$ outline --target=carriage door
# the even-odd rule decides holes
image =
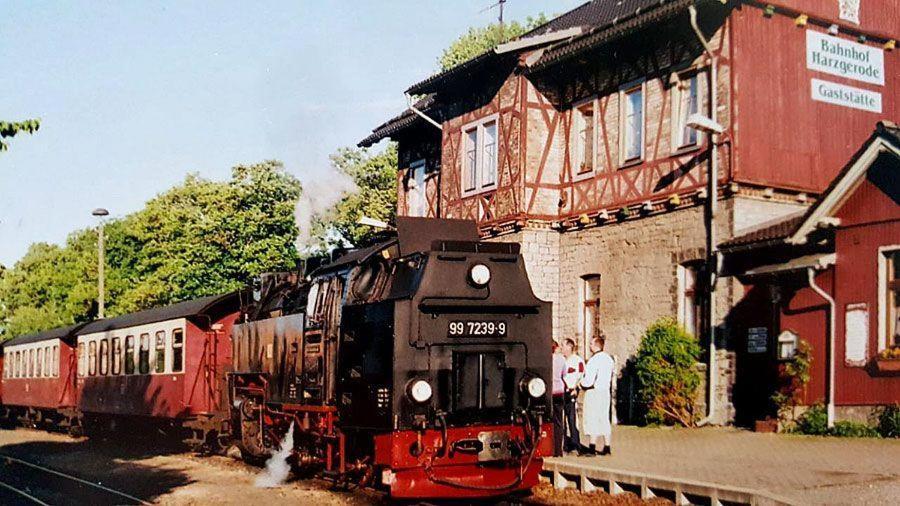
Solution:
[[[410,164],[407,182],[407,216],[424,217],[427,215],[427,203],[425,185],[425,174],[426,164],[424,159],[413,162]]]

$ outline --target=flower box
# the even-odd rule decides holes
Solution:
[[[900,359],[894,359],[876,358],[874,361],[874,365],[877,372],[882,375],[900,375]]]

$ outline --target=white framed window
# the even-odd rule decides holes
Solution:
[[[426,162],[422,159],[411,163],[407,175],[406,181],[407,215],[415,217],[425,217],[427,212],[426,186],[425,182]]]
[[[184,342],[184,334],[183,329],[177,328],[172,331],[172,372],[175,373],[183,372]]]
[[[620,162],[624,164],[641,160],[644,154],[644,82],[638,85],[623,89],[620,93]]]
[[[900,346],[900,245],[891,245],[879,248],[878,255],[878,303],[879,307],[878,326],[878,351],[888,348]]]
[[[78,357],[77,372],[78,377],[84,377],[86,373],[87,367],[85,343],[83,342],[79,342],[77,348]]]
[[[166,331],[157,331],[155,334],[154,359],[154,373],[166,373]]]
[[[34,372],[34,377],[43,377],[44,355],[44,348],[38,348],[36,355],[36,366]]]
[[[53,356],[52,369],[52,373],[54,377],[58,377],[60,372],[59,369],[59,360],[60,356],[59,351],[59,345],[53,345],[52,352]]]
[[[462,191],[463,196],[495,189],[497,184],[498,133],[498,115],[492,115],[477,122],[466,125],[463,129],[462,142],[463,150],[462,165]]]
[[[91,341],[88,345],[88,376],[95,376],[97,373],[97,367],[98,363],[97,358],[97,341]]]
[[[595,99],[590,99],[577,105],[572,109],[572,130],[570,134],[571,142],[570,154],[573,171],[577,177],[593,173],[595,168],[598,119],[596,113]]]
[[[581,312],[580,316],[583,341],[581,343],[582,349],[586,349],[591,340],[599,333],[601,322],[600,308],[601,298],[601,274],[588,274],[581,277],[581,283],[580,297],[581,301]]]
[[[700,272],[701,262],[690,262],[678,266],[678,321],[687,332],[692,335],[699,338],[701,322],[701,311]]]
[[[702,100],[701,90],[702,74],[698,73],[680,76],[672,89],[672,111],[673,115],[672,126],[672,146],[675,151],[697,145],[701,134],[695,129],[687,126],[687,120],[693,114],[699,113]]]

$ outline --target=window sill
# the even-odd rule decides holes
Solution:
[[[573,182],[581,181],[593,178],[595,175],[595,171],[596,170],[592,169],[587,171],[578,173],[573,176]]]
[[[619,169],[624,169],[629,168],[640,165],[644,163],[644,159],[641,157],[636,157],[638,158],[633,158],[625,161],[620,164]]]
[[[697,143],[694,144],[686,145],[678,148],[672,152],[672,156],[682,156],[691,153],[696,152],[701,150],[701,144]]]
[[[497,188],[495,184],[488,187],[467,191],[461,192],[461,198],[466,198],[475,196],[496,191]]]

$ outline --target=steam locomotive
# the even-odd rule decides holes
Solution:
[[[495,497],[535,486],[544,456],[552,453],[549,398],[551,306],[533,295],[517,244],[480,242],[473,221],[398,218],[397,230],[368,247],[345,253],[305,276],[297,273],[263,274],[250,290],[199,299],[13,339],[0,344],[0,424],[16,423],[65,431],[78,435],[116,428],[153,435],[161,429],[199,448],[211,449],[237,443],[246,460],[263,461],[279,448],[289,432],[293,434],[292,465],[316,471],[338,483],[380,487],[396,498]]]
[[[397,233],[369,247],[353,251],[314,271],[307,282],[292,274],[264,275],[232,331],[233,371],[228,378],[232,433],[247,459],[264,459],[276,448],[293,425],[296,465],[315,466],[338,482],[378,486],[399,498],[448,497],[486,497],[530,488],[536,484],[544,456],[552,452],[548,383],[550,376],[551,305],[533,295],[517,243],[480,243],[473,221],[398,218]]]

